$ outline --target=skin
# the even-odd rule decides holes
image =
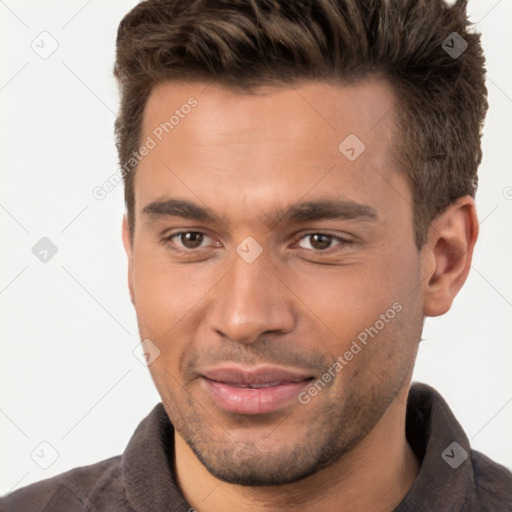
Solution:
[[[151,339],[161,353],[148,368],[176,431],[174,469],[180,489],[191,506],[202,512],[226,510],[390,511],[401,502],[417,475],[419,464],[405,438],[405,406],[424,317],[445,314],[467,275],[478,230],[474,202],[470,197],[460,198],[432,223],[426,245],[419,251],[414,242],[412,197],[408,181],[393,162],[394,111],[396,99],[388,82],[369,78],[347,87],[312,81],[294,87],[262,88],[253,96],[202,83],[163,82],[153,90],[145,110],[142,141],[193,95],[199,103],[140,163],[135,176],[135,228],[132,241],[124,218],[123,237],[129,265],[129,285],[142,339]],[[363,330],[375,324],[395,303],[402,308],[306,405],[294,400],[272,412],[256,415],[236,414],[222,409],[205,389],[200,375],[204,368],[230,362],[256,368],[266,364],[299,369],[320,380]],[[375,215],[268,224],[265,218],[302,201],[340,200],[370,207]],[[167,198],[187,200],[212,210],[219,217],[215,222],[146,212],[148,204]],[[349,161],[337,148],[349,134],[355,134],[367,147],[355,161]],[[250,235],[263,250],[251,264],[244,260],[235,250]],[[205,233],[198,236],[170,236],[183,231]],[[314,238],[316,232],[332,236]]]

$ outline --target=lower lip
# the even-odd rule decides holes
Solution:
[[[291,402],[298,400],[298,394],[311,380],[306,380],[298,382],[291,382],[264,388],[242,388],[231,386],[227,384],[203,378],[207,390],[218,406],[227,411],[240,414],[255,415],[269,413],[287,405]]]

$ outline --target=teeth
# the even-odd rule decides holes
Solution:
[[[258,389],[278,386],[280,385],[294,383],[303,382],[310,379],[293,379],[295,380],[285,381],[286,382],[281,381],[277,381],[262,383],[253,383],[249,384],[245,383],[234,383],[218,381],[219,382],[226,384],[233,387],[242,388]]]
[[[235,384],[230,384],[234,387],[243,388],[252,388],[257,389],[271,387],[276,386],[282,384],[282,382],[278,381],[274,382],[265,383],[257,384],[258,383],[250,384],[239,383]]]
[[[250,384],[249,387],[252,388],[263,388],[276,386],[281,384],[281,382],[272,382],[270,383],[254,384]]]

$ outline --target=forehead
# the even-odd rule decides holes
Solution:
[[[297,200],[306,193],[325,197],[337,191],[351,200],[364,200],[367,190],[386,187],[383,183],[403,179],[396,171],[392,152],[395,123],[394,108],[397,102],[390,84],[383,80],[367,79],[351,85],[332,85],[322,82],[311,82],[289,87],[262,87],[253,94],[245,94],[213,84],[165,82],[155,87],[148,100],[144,113],[142,141],[153,140],[154,146],[140,162],[136,175],[135,197],[137,210],[141,211],[145,204],[161,196],[178,196],[196,199],[207,198],[222,210],[237,202],[239,208],[258,205],[259,209],[275,200],[273,206],[285,204],[284,194],[288,200]]]
[[[250,93],[228,89],[217,84],[207,84],[200,82],[163,82],[155,86],[150,95],[144,111],[143,132],[149,134],[162,123],[169,121],[173,113],[179,115],[179,122],[174,118],[172,132],[173,138],[181,138],[179,134],[198,137],[195,142],[205,144],[211,141],[231,139],[241,143],[269,142],[278,133],[280,140],[286,134],[290,143],[297,141],[306,134],[312,142],[324,141],[332,147],[331,141],[336,142],[347,130],[352,129],[362,138],[373,137],[376,145],[385,134],[389,134],[389,129],[394,122],[393,110],[396,101],[391,84],[382,79],[368,78],[349,85],[334,85],[323,82],[306,82],[292,86],[271,86],[261,87]],[[187,103],[191,102],[192,97],[198,104],[188,113]],[[189,114],[193,114],[187,122],[182,122]],[[217,130],[211,131],[211,126],[217,126]],[[287,129],[285,134],[282,130],[285,124]],[[182,109],[187,111],[184,116]]]

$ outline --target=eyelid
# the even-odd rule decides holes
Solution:
[[[318,254],[328,254],[332,251],[335,251],[337,247],[343,247],[344,245],[353,244],[355,241],[348,236],[346,237],[334,234],[327,231],[317,230],[313,230],[308,232],[301,232],[296,238],[296,242],[294,243],[299,243],[302,239],[316,234],[319,235],[324,235],[330,237],[334,240],[338,241],[340,243],[336,245],[323,250],[319,249],[309,249],[298,246],[302,249],[311,252]]]
[[[172,240],[177,237],[183,234],[190,233],[197,233],[209,238],[213,238],[204,231],[199,229],[189,229],[183,230],[175,232],[170,232],[163,234],[161,241],[164,245],[171,245],[173,250],[184,253],[192,253],[200,249],[204,249],[208,247],[199,247],[194,249],[190,249],[176,245]]]

